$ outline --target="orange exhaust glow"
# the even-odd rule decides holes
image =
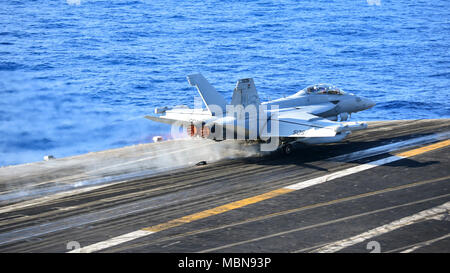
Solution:
[[[210,135],[210,131],[209,127],[206,127],[202,126],[201,132],[201,136],[205,138],[209,136]]]
[[[197,133],[197,129],[195,125],[191,124],[187,129],[187,134],[192,137],[196,136],[198,132]]]
[[[191,124],[187,129],[187,133],[190,137],[201,136],[199,137],[207,138],[210,134],[210,128],[205,126],[202,126],[200,129],[198,128],[193,124]]]

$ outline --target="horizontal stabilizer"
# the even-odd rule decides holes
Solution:
[[[146,115],[144,117],[150,120],[162,123],[171,124],[176,124],[180,126],[183,125],[190,125],[191,123],[191,122],[179,120],[171,119],[163,117],[159,117]]]

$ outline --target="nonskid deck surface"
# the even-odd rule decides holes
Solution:
[[[312,146],[298,146],[293,155],[287,156],[277,153],[261,156],[254,145],[241,146],[228,141],[220,142],[193,140],[171,141],[141,145],[42,162],[0,168],[0,252],[66,252],[79,244],[83,252],[343,252],[403,252],[450,252],[450,228],[448,212],[450,197],[449,145],[450,119],[369,122],[369,129],[354,133],[342,143]],[[206,165],[195,165],[201,161],[207,161]]]

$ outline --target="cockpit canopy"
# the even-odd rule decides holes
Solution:
[[[317,85],[310,86],[298,92],[297,94],[319,94],[336,95],[340,95],[345,94],[345,92],[335,86],[326,84],[315,84]]]

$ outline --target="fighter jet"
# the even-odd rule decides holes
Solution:
[[[176,128],[180,126],[186,129],[187,134],[192,137],[201,137],[220,141],[226,139],[239,139],[247,141],[255,141],[267,144],[271,143],[275,145],[285,153],[290,154],[293,150],[293,144],[299,142],[309,144],[331,143],[341,141],[353,131],[360,130],[367,128],[367,124],[358,122],[347,122],[350,114],[372,108],[375,104],[372,100],[348,93],[332,85],[320,84],[310,86],[290,96],[261,103],[252,77],[238,80],[230,103],[200,74],[187,75],[189,84],[196,87],[207,109],[191,108],[184,106],[156,108],[154,113],[158,116],[145,116],[145,118],[155,121],[170,124]]]

